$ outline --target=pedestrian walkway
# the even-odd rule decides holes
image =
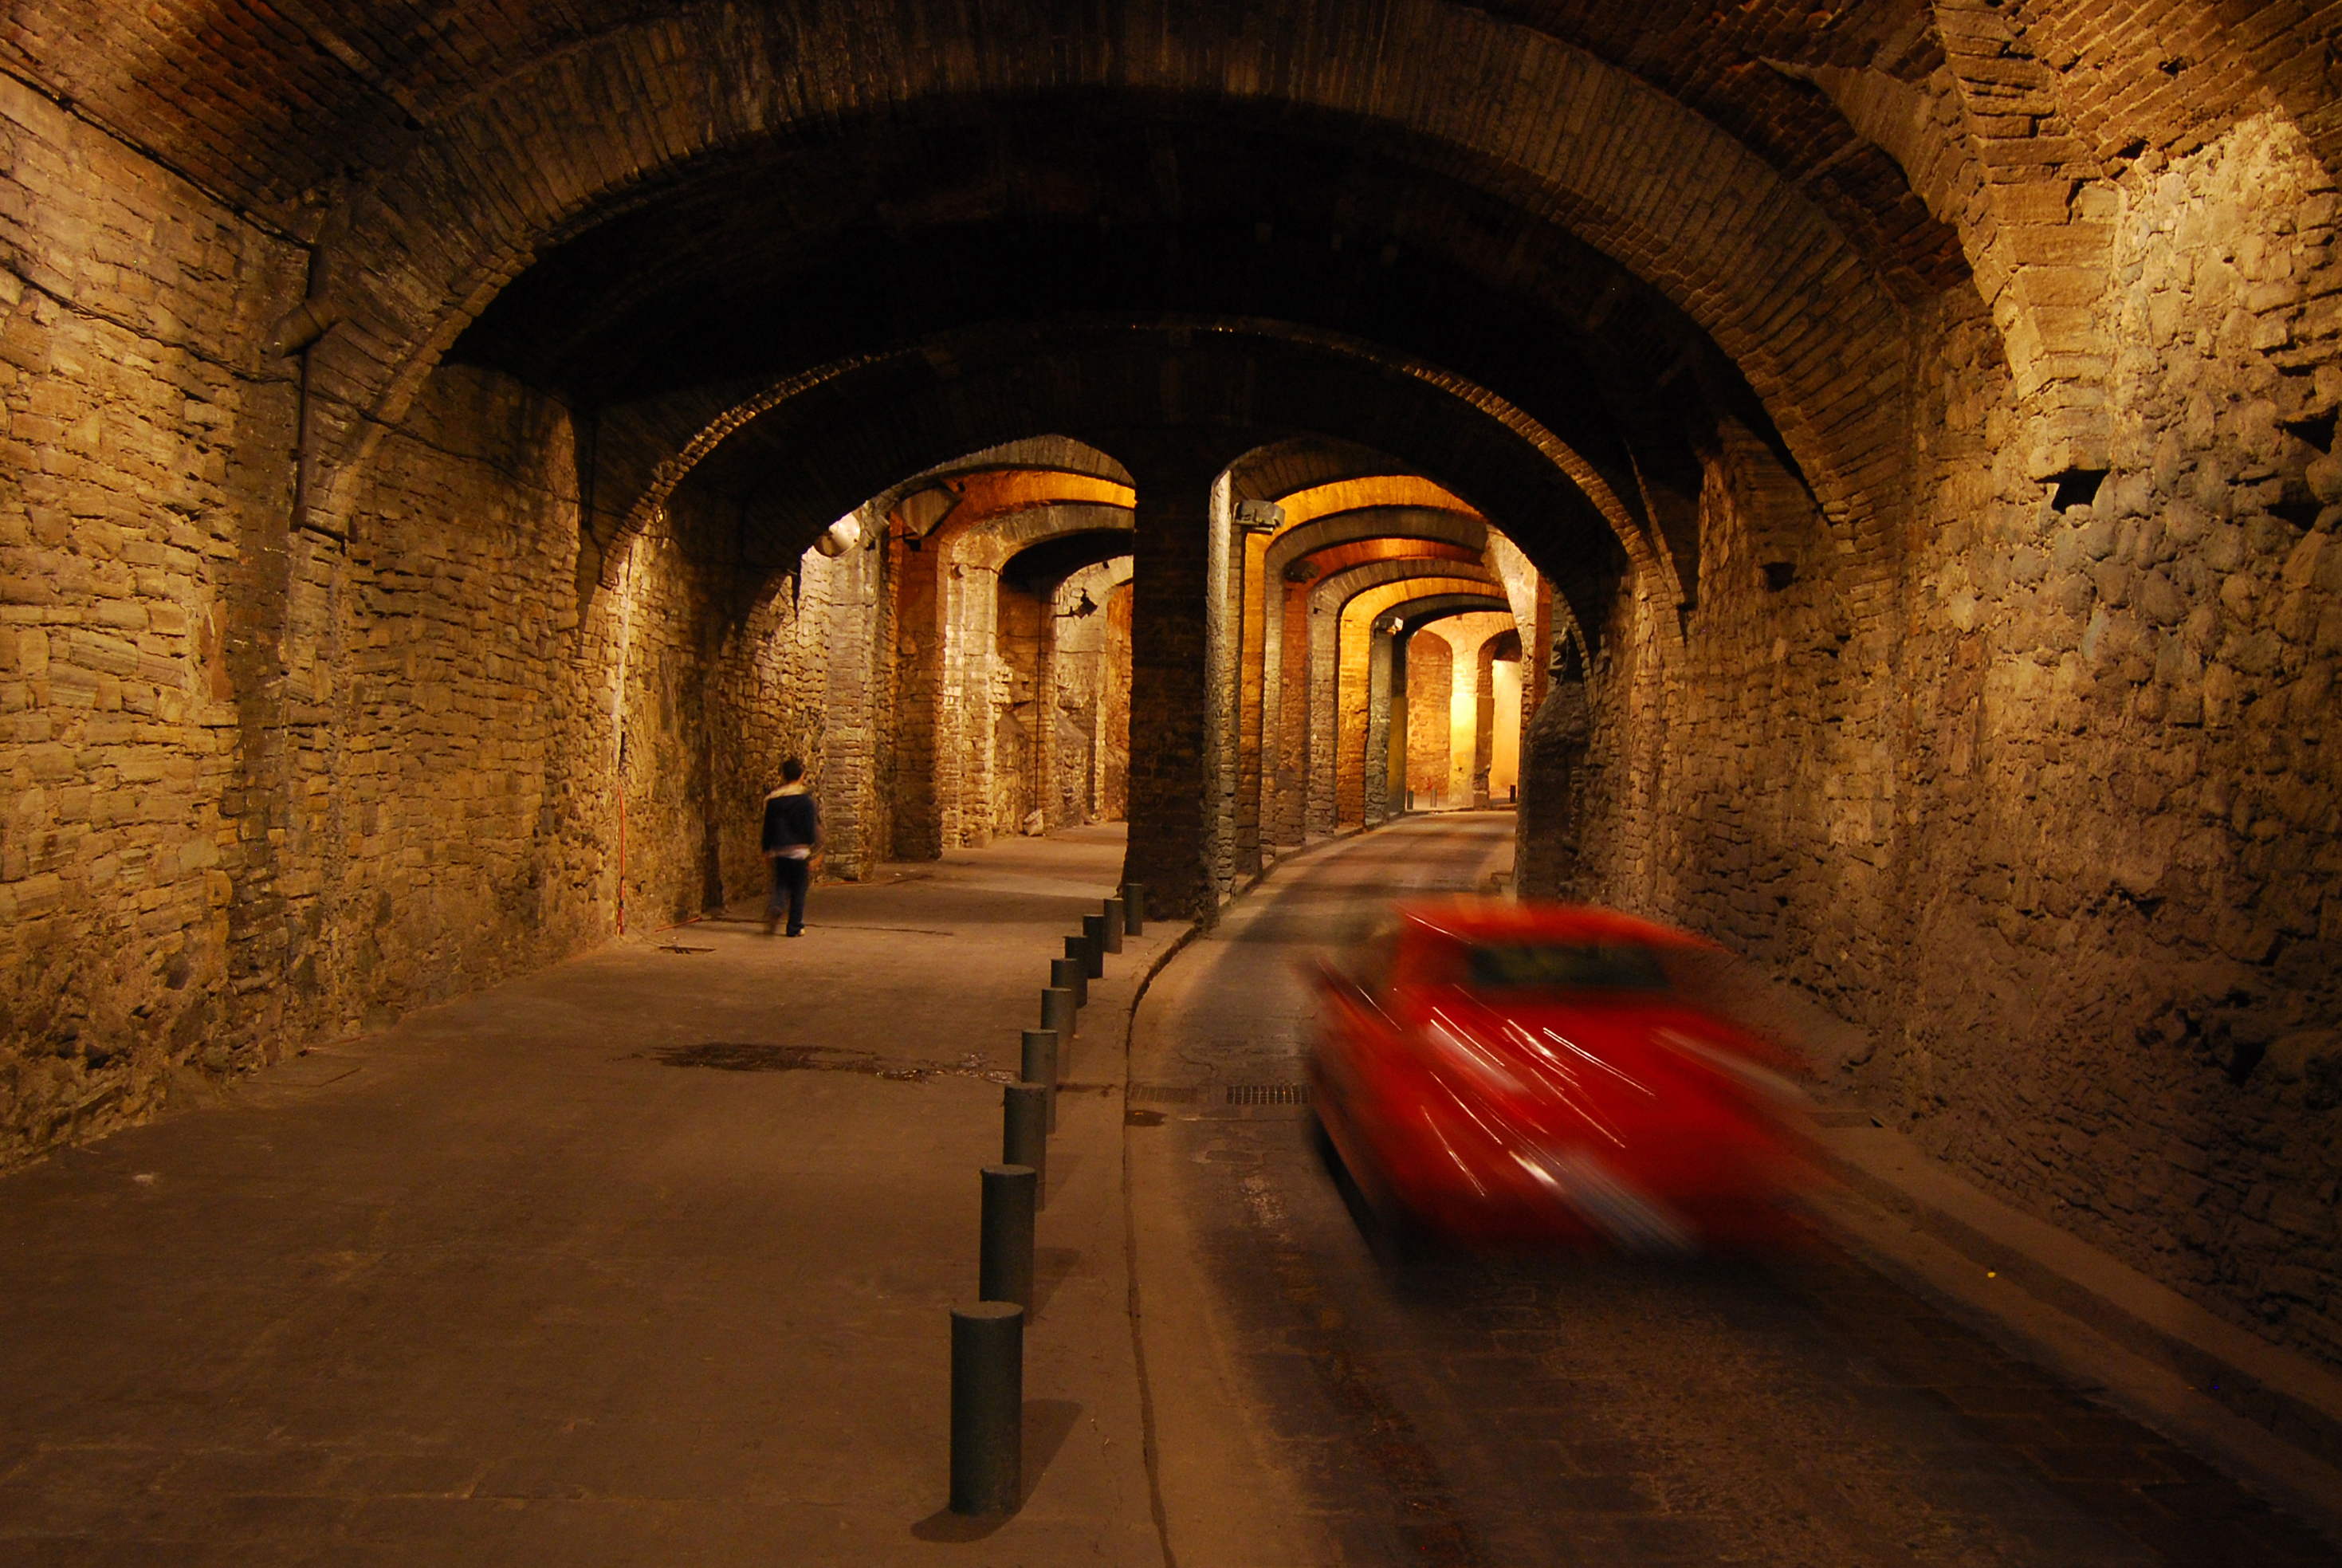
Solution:
[[[945,1513],[947,1304],[975,1295],[978,1166],[1000,1157],[1000,1091],[1063,940],[1117,880],[1122,832],[1100,827],[886,869],[871,884],[816,889],[805,940],[767,939],[757,919],[716,919],[626,942],[276,1067],[204,1104],[0,1180],[0,1562],[42,1563],[838,1563],[1160,1561],[1145,1469],[1124,1257],[1119,1094],[1067,1092],[1038,1237],[1038,1304],[1027,1345],[1027,1506],[992,1535]],[[1073,1077],[1117,1084],[1131,988],[1172,934],[1158,924],[1095,981]]]
[[[1119,828],[1015,841],[816,891],[806,940],[768,939],[756,913],[637,937],[248,1079],[158,1121],[0,1182],[0,1564],[1114,1564],[1244,1568],[1319,1563],[1711,1562],[2328,1563],[2329,1547],[2180,1448],[2085,1396],[2090,1380],[2013,1353],[1883,1220],[1848,1223],[1864,1256],[1756,1274],[1516,1264],[1389,1271],[1376,1263],[1306,1136],[1306,959],[1356,934],[1398,890],[1481,887],[1506,856],[1506,820],[1450,813],[1320,846],[1276,872],[1167,968],[1186,928],[1156,922],[1092,983],[1052,1144],[1026,1364],[1026,1504],[1004,1523],[946,1513],[948,1307],[975,1294],[979,1166],[1000,1157],[1000,1094],[1055,956],[1118,875]],[[1878,1191],[1924,1186],[1879,1164]]]

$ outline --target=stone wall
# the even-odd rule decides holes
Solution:
[[[2342,1363],[2342,1261],[2332,1215],[2342,1164],[2333,1111],[2342,1082],[2342,871],[2332,667],[2342,648],[2342,479],[2329,453],[2342,385],[2333,183],[2287,122],[2257,120],[2168,168],[2144,162],[2126,181],[2107,325],[2115,347],[2113,472],[2091,497],[2059,509],[1996,463],[1989,496],[1945,453],[1941,490],[1969,523],[1929,554],[1911,594],[1937,702],[1913,734],[1908,774],[1933,821],[1913,856],[1912,940],[1945,960],[1915,969],[1896,998],[1904,1028],[1868,1071],[1924,1114],[1921,1135],[2034,1206],[2271,1335]],[[1990,444],[1989,408],[1947,406],[1953,441]],[[1990,980],[1962,984],[1953,961],[1964,956]],[[1949,854],[1963,835],[1995,853]]]
[[[1056,742],[1053,755],[1056,776],[1052,824],[1119,819],[1127,764],[1127,664],[1130,562],[1120,559],[1084,568],[1060,583],[1053,600],[1054,630],[1050,642]],[[1096,608],[1086,616],[1073,613],[1085,596]]]
[[[1451,757],[1453,655],[1446,638],[1437,630],[1426,629],[1408,639],[1406,649],[1406,789],[1414,793],[1416,808],[1428,809],[1444,802],[1448,788]]]
[[[1132,722],[1130,685],[1134,593],[1127,582],[1116,586],[1103,604],[1106,634],[1101,644],[1096,774],[1096,811],[1100,820],[1123,821],[1128,813]]]
[[[271,666],[287,569],[283,531],[297,396],[292,366],[260,352],[265,325],[301,287],[298,249],[8,75],[0,83],[0,1169],[54,1142],[102,1134],[158,1104],[173,1071],[256,1043],[275,1001],[268,976],[284,933],[271,834],[283,827],[245,747],[269,729],[282,689]]]
[[[2342,1180],[2342,844],[2337,844],[2332,664],[2342,649],[2342,468],[2330,454],[2341,382],[2332,183],[2286,121],[2250,122],[2180,161],[2146,157],[2125,175],[2104,332],[2114,367],[2112,471],[2030,478],[2017,398],[1993,325],[1973,292],[1956,291],[1920,313],[1911,458],[1919,502],[1901,534],[1872,546],[1835,534],[1761,445],[1727,431],[1701,501],[1701,602],[1677,632],[1674,606],[1632,589],[1615,607],[1587,681],[1581,744],[1564,679],[1530,727],[1525,884],[1584,892],[1703,928],[1805,986],[1864,1031],[1868,1043],[1830,1069],[1973,1176],[2273,1338],[2342,1364],[2342,1258],[2332,1214]],[[1540,794],[1558,768],[1573,798],[1565,807]]]
[[[1044,618],[1055,614],[1052,604],[1004,583],[999,585],[992,691],[986,695],[994,709],[991,820],[996,834],[1014,835],[1044,823],[1040,729],[1046,717],[1039,681]]]
[[[316,842],[324,874],[314,966],[321,1012],[310,1026],[341,1032],[380,1026],[401,1013],[541,964],[606,934],[614,755],[606,743],[610,668],[622,616],[606,598],[580,616],[576,590],[577,501],[569,418],[557,404],[492,373],[448,367],[436,374],[403,427],[386,437],[360,493],[346,548],[333,551],[331,627],[304,676],[331,718],[323,730],[330,767],[315,782],[328,828]]]

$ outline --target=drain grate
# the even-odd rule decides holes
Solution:
[[[860,1074],[895,1081],[920,1083],[936,1076],[975,1077],[1006,1084],[1014,1081],[1013,1073],[990,1067],[982,1056],[970,1054],[956,1064],[893,1060],[870,1053],[827,1047],[773,1044],[710,1042],[697,1044],[666,1046],[637,1054],[672,1067],[712,1069],[731,1072],[782,1072],[808,1071]]]
[[[1232,1105],[1305,1105],[1310,1102],[1307,1084],[1230,1084],[1226,1086],[1226,1104]]]
[[[1196,1086],[1156,1084],[1133,1083],[1129,1087],[1126,1098],[1129,1103],[1174,1104],[1193,1104],[1198,1099],[1200,1092]]]

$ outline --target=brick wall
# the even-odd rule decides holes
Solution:
[[[288,690],[275,664],[289,567],[283,530],[296,396],[290,366],[265,357],[255,339],[301,285],[296,248],[8,76],[0,85],[0,1168],[54,1142],[99,1134],[158,1104],[175,1071],[258,1041],[286,967],[287,923],[277,883],[286,811],[273,766]]]
[[[2111,474],[2056,490],[2029,471],[2021,400],[1981,302],[1957,290],[1921,315],[1911,457],[1921,501],[1907,528],[1876,553],[1847,547],[1759,445],[1734,438],[1710,461],[1700,510],[1702,601],[1677,634],[1673,608],[1631,587],[1613,608],[1580,711],[1570,682],[1558,683],[1530,727],[1525,885],[1579,891],[1692,924],[1788,974],[1866,1030],[1870,1044],[1833,1070],[1969,1174],[2271,1337],[2342,1363],[2342,1253],[2332,1216],[2342,1162],[2327,1124],[2342,1093],[2342,910],[2331,675],[2342,642],[2342,467],[2329,455],[2337,398],[2334,184],[2288,123],[2269,115],[2186,156],[2126,173],[2111,284]]]
[[[330,569],[331,618],[297,667],[314,700],[328,708],[312,791],[323,820],[313,847],[323,869],[312,961],[320,970],[313,1029],[354,1031],[548,961],[606,934],[613,762],[605,736],[617,606],[600,602],[580,621],[576,587],[577,515],[569,421],[558,405],[491,373],[449,368],[437,375],[403,428],[386,439],[359,497],[347,545],[311,557]]]

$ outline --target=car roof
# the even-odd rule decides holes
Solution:
[[[1464,942],[1515,941],[1594,942],[1693,949],[1714,949],[1716,944],[1690,933],[1601,906],[1507,898],[1456,896],[1447,898],[1406,900],[1398,904],[1394,911],[1403,922]]]

